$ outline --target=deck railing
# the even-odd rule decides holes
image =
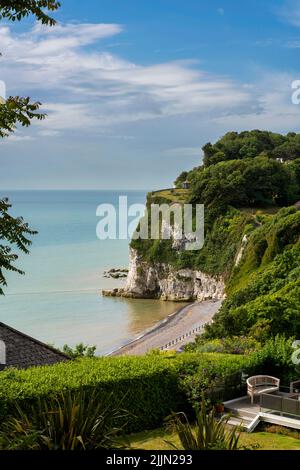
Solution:
[[[281,414],[286,414],[294,416],[300,417],[300,401],[296,395],[294,398],[285,397],[280,395],[262,394],[260,398],[260,405],[262,409],[279,412]]]

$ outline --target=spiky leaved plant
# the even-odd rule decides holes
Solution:
[[[48,399],[40,399],[32,406],[26,410],[17,405],[15,415],[8,420],[2,428],[0,435],[1,446],[5,449],[58,450],[78,450],[107,449],[121,445],[118,436],[122,428],[119,424],[127,413],[113,407],[111,397],[105,399],[96,391],[87,391],[82,388],[77,391],[66,391],[55,397]]]
[[[184,450],[238,450],[239,446],[240,433],[238,427],[234,427],[230,430],[227,429],[227,424],[230,416],[224,416],[218,420],[216,418],[216,413],[214,408],[209,410],[204,396],[203,394],[200,410],[198,406],[195,408],[196,418],[196,422],[193,426],[189,421],[185,413],[178,413],[171,415],[169,422],[172,430],[176,432],[179,438],[181,445]],[[174,444],[167,442],[173,447],[179,450]]]

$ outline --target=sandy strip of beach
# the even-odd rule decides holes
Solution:
[[[110,356],[131,355],[142,355],[153,349],[159,349],[166,346],[171,342],[177,340],[176,345],[172,345],[164,349],[177,349],[190,342],[194,341],[195,337],[200,334],[199,329],[205,324],[211,322],[214,316],[220,308],[222,301],[214,301],[210,300],[187,305],[180,309],[139,338],[111,353]],[[185,336],[196,329],[198,330],[190,336]],[[178,340],[180,337],[184,337],[179,342]]]

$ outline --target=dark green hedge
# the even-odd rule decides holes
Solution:
[[[75,390],[82,386],[89,389],[97,389],[105,400],[111,396],[112,406],[121,408],[128,411],[131,415],[126,420],[126,431],[131,432],[154,428],[162,425],[165,418],[173,411],[191,411],[191,403],[200,400],[202,391],[208,390],[229,377],[242,371],[248,373],[263,373],[268,371],[272,362],[276,361],[276,372],[285,369],[289,364],[287,360],[282,363],[282,348],[275,344],[266,351],[247,356],[213,353],[153,354],[137,357],[86,358],[66,363],[61,363],[53,366],[33,368],[26,370],[8,370],[0,373],[0,419],[3,420],[14,411],[16,401],[24,407],[34,404],[38,398],[54,396],[65,390]],[[265,362],[268,370],[264,366]]]
[[[39,397],[48,397],[67,389],[74,390],[81,386],[96,388],[106,397],[112,394],[114,404],[130,412],[127,428],[128,431],[136,431],[153,428],[162,425],[164,419],[173,411],[188,411],[190,406],[188,402],[186,392],[183,385],[185,376],[194,374],[205,364],[215,368],[219,371],[233,371],[241,368],[243,361],[242,357],[216,354],[185,354],[172,357],[154,354],[142,357],[124,357],[84,359],[68,363],[63,363],[53,366],[34,368],[26,370],[8,370],[1,373],[0,380],[0,416],[3,420],[13,410],[16,401],[25,406],[33,403]]]

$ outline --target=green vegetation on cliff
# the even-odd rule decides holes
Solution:
[[[213,145],[210,142],[203,147],[204,157],[204,162],[205,166],[213,165],[221,161],[254,158],[258,156],[265,156],[272,159],[278,158],[287,161],[298,159],[300,155],[300,135],[292,132],[286,135],[265,131],[253,130],[239,133],[235,132],[229,132],[220,139]]]
[[[223,216],[219,216],[215,221],[206,237],[206,241],[202,250],[198,251],[182,251],[173,249],[171,240],[132,240],[131,247],[137,249],[145,261],[152,263],[168,263],[179,269],[186,269],[184,268],[197,269],[215,275],[224,274],[228,275],[231,271],[234,260],[235,253],[236,253],[245,229],[254,222],[252,217],[238,211],[232,209]]]
[[[230,206],[237,207],[262,207],[277,206],[281,207],[295,202],[299,197],[299,188],[298,175],[297,171],[300,167],[300,159],[290,164],[284,164],[266,157],[258,157],[250,159],[233,160],[217,163],[206,168],[204,167],[193,177],[190,202],[195,203],[201,203],[205,205],[206,210],[214,213],[224,212]]]
[[[264,341],[268,336],[283,332],[288,336],[294,336],[299,337],[300,331],[300,212],[293,208],[284,208],[270,220],[253,232],[250,237],[240,264],[234,270],[227,286],[228,297],[217,316],[214,325],[207,330],[210,337],[216,337],[248,334]]]
[[[226,283],[227,298],[213,325],[207,329],[207,339],[249,335],[256,340],[264,342],[268,336],[284,333],[288,336],[300,336],[300,213],[294,205],[300,198],[300,134],[290,133],[285,136],[258,130],[243,133],[230,132],[213,145],[209,143],[204,146],[204,164],[179,176],[175,183],[177,189],[154,193],[148,197],[148,203],[175,203],[177,194],[181,195],[176,201],[181,204],[185,202],[205,204],[205,244],[201,251],[174,250],[171,240],[136,240],[131,243],[149,263],[161,262],[168,263],[176,267],[197,269],[212,275],[222,275]],[[190,184],[189,192],[180,188],[186,179]]]

